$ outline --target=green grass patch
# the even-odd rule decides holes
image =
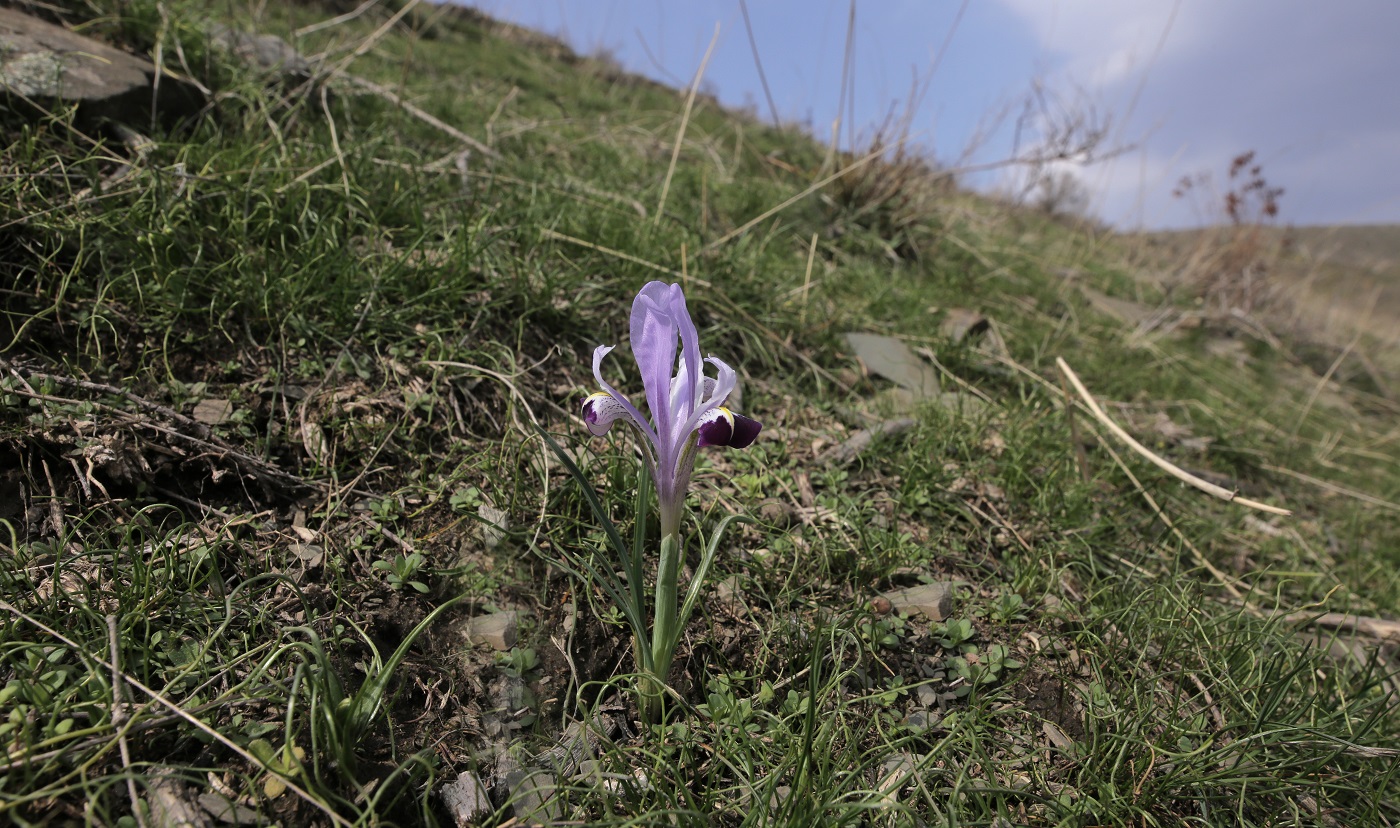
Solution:
[[[1393,399],[1321,377],[1281,339],[1203,325],[1148,329],[1109,315],[1079,288],[1162,307],[1165,296],[1134,278],[1132,242],[964,194],[929,165],[891,164],[868,181],[838,180],[739,230],[835,171],[812,139],[697,101],[664,203],[660,201],[684,96],[462,10],[382,4],[329,27],[322,5],[155,3],[63,3],[90,33],[162,60],[212,90],[204,111],[133,140],[65,109],[14,123],[0,150],[0,741],[0,814],[18,823],[150,824],[175,799],[209,814],[290,824],[453,824],[443,788],[467,771],[493,791],[482,825],[523,818],[532,796],[556,788],[542,815],[607,824],[834,825],[1386,825],[1400,821],[1394,620],[1400,616],[1400,486]],[[553,434],[627,531],[637,468],[630,441],[589,438],[578,419],[595,345],[625,342],[630,298],[649,279],[682,282],[705,347],[740,370],[744,409],[766,428],[747,452],[701,454],[689,523],[705,535],[732,512],[755,516],[721,543],[705,598],[679,641],[665,723],[642,726],[630,694],[630,633],[597,585],[570,577],[558,563],[604,546],[588,503],[534,428]],[[1054,359],[1067,359],[1116,422],[1178,467],[1294,513],[1256,514],[1178,483],[1067,404]],[[842,333],[884,333],[934,357],[947,399],[909,402],[854,361]],[[214,21],[280,35],[314,60],[311,78],[275,81],[210,43]],[[955,596],[946,619],[894,612],[888,597],[921,584],[947,584]],[[542,766],[575,722],[606,723],[588,761]],[[939,326],[954,308],[986,315],[986,331],[956,340]],[[474,645],[481,617],[513,612],[514,640]],[[910,420],[846,454],[850,439],[900,417]],[[623,389],[641,387],[630,363],[613,359]],[[545,769],[551,789],[520,781]]]

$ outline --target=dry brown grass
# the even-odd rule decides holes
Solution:
[[[1139,272],[1152,272],[1169,294],[1191,296],[1207,319],[1248,318],[1289,342],[1299,357],[1320,373],[1333,369],[1338,380],[1346,381],[1353,373],[1362,384],[1387,396],[1400,392],[1400,226],[1282,228],[1253,226],[1225,226],[1197,230],[1164,232],[1127,237],[1147,267]]]

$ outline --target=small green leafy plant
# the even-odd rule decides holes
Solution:
[[[416,578],[424,563],[424,556],[416,551],[387,560],[377,560],[371,565],[374,569],[385,572],[388,583],[393,589],[398,590],[408,586],[420,593],[425,593],[429,590],[426,584]]]

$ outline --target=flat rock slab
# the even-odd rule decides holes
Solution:
[[[85,118],[106,118],[138,126],[149,122],[154,93],[159,115],[178,117],[194,111],[202,102],[199,92],[190,84],[165,74],[157,90],[153,84],[159,70],[151,62],[65,28],[8,8],[0,8],[0,97],[10,104],[27,101],[46,109],[63,102],[76,103]]]
[[[919,399],[934,397],[940,393],[940,381],[936,371],[903,342],[892,337],[877,334],[852,332],[845,334],[845,341],[869,372],[885,377],[911,392]]]
[[[895,611],[905,615],[920,613],[932,622],[941,622],[951,615],[953,609],[955,584],[951,582],[936,582],[931,584],[922,585],[893,591],[885,594]]]
[[[1156,313],[1156,309],[1134,301],[1112,297],[1081,284],[1080,290],[1093,308],[1103,314],[1128,324],[1136,326],[1142,324]]]
[[[467,771],[459,774],[456,779],[442,786],[440,796],[458,828],[469,828],[478,818],[491,814],[494,810],[486,788],[479,776],[473,772]]]

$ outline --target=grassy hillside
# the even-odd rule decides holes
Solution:
[[[195,820],[294,825],[454,824],[450,785],[472,772],[491,793],[479,824],[962,825],[1389,825],[1400,822],[1396,649],[1400,636],[1400,438],[1385,360],[1356,342],[1379,372],[1368,382],[1308,359],[1291,335],[1141,277],[1174,254],[976,198],[926,165],[864,155],[834,158],[804,135],[772,128],[460,9],[415,5],[85,1],[53,4],[86,33],[152,57],[210,90],[203,112],[132,137],[63,109],[34,121],[6,111],[0,163],[0,720],[0,813],[17,823],[160,825]],[[633,693],[631,635],[587,561],[611,573],[598,515],[562,460],[577,463],[609,518],[631,533],[638,452],[626,429],[591,438],[580,416],[596,345],[620,345],[602,371],[637,402],[642,382],[629,357],[629,306],[650,279],[682,284],[706,354],[723,358],[742,378],[742,412],[764,424],[751,448],[701,451],[696,462],[682,584],[726,514],[755,518],[726,535],[675,658],[664,722],[643,722]],[[309,78],[273,78],[213,44],[215,24],[280,35],[312,60]],[[1225,501],[1185,484],[1114,435],[1073,392],[1057,358],[1146,453],[1288,516]],[[906,589],[945,585],[952,600],[920,613],[899,611]],[[513,618],[515,635],[490,643],[482,626]],[[883,336],[859,357],[848,331]],[[642,522],[647,559],[660,538]]]
[[[1269,227],[1260,229],[1260,260],[1266,263],[1280,300],[1270,317],[1275,326],[1303,339],[1344,345],[1359,333],[1363,336],[1366,350],[1392,373],[1400,369],[1400,227],[1374,225],[1362,226]],[[1200,260],[1202,253],[1220,249],[1233,231],[1229,227],[1199,231],[1183,231],[1149,234],[1141,239],[1169,269],[1163,274],[1168,282],[1189,274],[1192,263]]]

